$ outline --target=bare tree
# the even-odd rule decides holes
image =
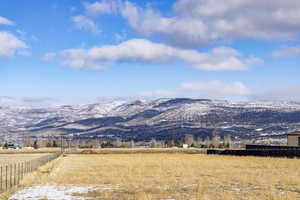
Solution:
[[[220,138],[216,131],[214,131],[213,134],[212,142],[212,146],[215,148],[219,148],[220,144]]]
[[[186,145],[187,143],[189,146],[193,146],[194,144],[194,139],[193,135],[190,134],[186,134],[185,137],[184,141]]]
[[[204,146],[205,144],[206,148],[209,148],[211,146],[212,142],[210,138],[208,137],[207,137],[204,142]]]
[[[224,136],[224,147],[226,148],[230,148],[232,143],[230,134],[228,134]]]
[[[118,148],[122,147],[122,142],[120,138],[116,138],[116,139],[113,143],[114,147],[118,147]]]
[[[152,138],[150,142],[150,146],[151,148],[155,148],[157,146],[157,142],[155,138]]]
[[[131,148],[134,148],[135,147],[135,143],[134,140],[131,140],[130,145]]]

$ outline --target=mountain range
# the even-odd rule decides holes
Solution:
[[[93,104],[55,106],[44,108],[0,106],[0,137],[37,136],[53,136],[66,135],[78,137],[119,138],[126,140],[144,141],[153,138],[160,140],[177,139],[181,139],[187,134],[191,134],[198,138],[204,138],[211,137],[213,133],[217,133],[222,137],[227,134],[230,134],[234,140],[249,139],[276,138],[284,138],[287,132],[300,129],[300,103],[296,102],[235,102],[205,99],[174,98],[170,99],[145,100],[140,100],[129,102],[121,101],[117,101]]]

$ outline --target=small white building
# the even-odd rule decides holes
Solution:
[[[288,133],[287,136],[287,140],[288,146],[295,146],[300,147],[300,131],[296,132]]]

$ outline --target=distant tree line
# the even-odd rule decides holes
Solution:
[[[47,138],[48,137],[40,138],[31,138],[29,137],[24,140],[24,147],[32,147],[36,149],[44,147],[53,148],[59,147],[68,148],[130,148],[139,147],[160,148],[164,148],[181,147],[185,146],[199,148],[230,148],[232,144],[231,135],[225,135],[222,139],[215,131],[210,139],[208,136],[206,139],[200,138],[196,138],[190,134],[186,134],[183,139],[165,140],[157,140],[153,137],[150,141],[138,142],[133,140],[129,141],[123,141],[119,138],[109,139],[101,139],[97,138],[85,139],[72,139],[71,137],[67,137]]]

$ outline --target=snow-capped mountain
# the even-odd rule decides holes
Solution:
[[[153,137],[160,139],[180,138],[187,134],[192,134],[198,137],[204,138],[211,135],[213,131],[217,131],[221,135],[230,134],[236,138],[282,137],[286,132],[300,129],[300,103],[294,102],[240,102],[218,101],[206,99],[197,99],[177,98],[175,99],[139,100],[132,102],[124,102],[120,101],[104,103],[81,105],[69,105],[45,108],[15,107],[0,107],[0,135],[5,136],[9,135],[13,136],[20,135],[73,135],[83,137],[119,137],[124,139],[147,140]]]

